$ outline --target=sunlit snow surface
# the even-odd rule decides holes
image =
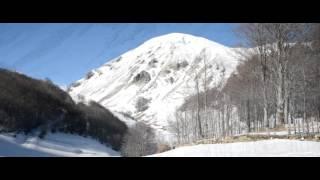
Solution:
[[[301,156],[306,157],[310,156],[311,157],[320,157],[320,142],[304,141],[294,140],[276,139],[271,140],[264,140],[252,142],[245,142],[222,144],[205,144],[190,146],[180,147],[163,153],[152,155],[154,157],[299,157]]]
[[[85,138],[80,136],[68,134],[60,133],[56,133],[54,134],[48,134],[44,139],[40,139],[37,137],[27,137],[23,135],[18,135],[16,138],[11,135],[7,134],[0,134],[0,156],[19,157],[24,157],[28,156],[35,157],[43,157],[60,156],[83,157],[101,156],[105,157],[114,156],[120,156],[119,153],[109,148],[90,138]]]

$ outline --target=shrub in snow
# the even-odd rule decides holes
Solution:
[[[77,94],[78,99],[80,102],[84,102],[85,101],[85,97],[83,95],[79,94],[78,96]]]
[[[123,58],[121,56],[114,61],[118,62]]]
[[[137,112],[141,112],[147,110],[149,106],[148,107],[148,103],[151,101],[147,99],[142,97],[139,97],[136,103],[136,106],[135,106],[137,110]]]
[[[174,83],[174,78],[172,77],[170,77],[169,80],[171,84]]]
[[[41,139],[43,139],[45,137],[46,133],[47,133],[45,129],[41,130],[41,131],[38,137]]]
[[[56,128],[52,128],[51,131],[51,133],[56,133],[57,132]]]
[[[95,74],[91,71],[87,73],[85,79],[89,79]]]
[[[157,149],[157,153],[161,153],[167,151],[169,151],[171,149],[169,145],[167,144],[159,144]]]
[[[141,122],[137,122],[134,126],[130,128],[124,138],[123,145],[122,143],[121,153],[123,156],[132,157],[137,157],[144,156],[156,153],[157,151],[157,145],[155,141],[155,134],[152,128]]]
[[[184,67],[188,66],[188,62],[184,60],[184,61],[177,63],[176,68],[178,70],[182,68],[186,68]]]
[[[81,85],[81,83],[79,82],[75,82],[73,83],[72,83],[68,89],[72,88],[73,87],[77,87]]]

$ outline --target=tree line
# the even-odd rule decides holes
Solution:
[[[243,39],[251,49],[245,53],[239,50],[239,54],[241,58],[235,72],[228,77],[221,77],[225,82],[222,81],[213,88],[208,88],[206,83],[209,79],[205,76],[195,75],[195,87],[194,94],[186,99],[184,104],[177,110],[175,120],[170,122],[171,129],[177,137],[178,143],[182,144],[194,142],[203,139],[212,138],[217,139],[242,133],[264,131],[268,132],[271,129],[287,129],[289,134],[293,134],[306,135],[314,133],[319,133],[320,109],[320,24],[302,23],[249,23],[247,24],[241,24],[237,27],[236,31]],[[202,56],[200,62],[206,67],[209,60]],[[207,74],[207,69],[204,67],[204,74]],[[201,85],[204,91],[199,91]]]

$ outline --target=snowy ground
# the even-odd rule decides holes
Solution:
[[[286,130],[284,131],[277,131],[263,132],[256,132],[246,133],[244,134],[255,135],[275,135],[279,136],[288,135],[288,131]]]
[[[48,134],[44,139],[40,139],[37,137],[27,137],[23,135],[18,135],[16,138],[9,134],[0,134],[0,156],[10,156],[8,157],[17,156],[47,157],[58,156],[84,157],[99,156],[120,156],[119,153],[109,148],[90,138],[85,138],[80,136],[61,133],[57,133],[53,134]]]
[[[204,144],[192,146],[180,147],[163,153],[152,155],[154,157],[287,157],[294,156],[292,157],[309,156],[320,156],[320,142],[319,142],[292,140],[278,139],[272,140],[264,140],[252,142],[245,142],[222,144]]]
[[[119,156],[121,155],[119,153],[92,139],[74,135],[60,133],[48,134],[44,139],[40,139],[37,137],[27,137],[23,135],[19,135],[13,138],[12,134],[0,134],[0,156],[20,156],[24,157],[28,156],[37,157],[67,156],[76,157],[87,157],[96,156],[100,157]],[[272,140],[265,140],[250,142],[244,142],[220,144],[205,144],[181,147],[159,154],[151,155],[151,157],[211,157],[209,156],[218,157],[261,157],[294,156],[320,156],[320,142],[305,141],[281,139],[274,139]]]

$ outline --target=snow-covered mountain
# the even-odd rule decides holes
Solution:
[[[235,69],[238,63],[239,56],[238,49],[227,47],[201,37],[178,33],[173,33],[153,38],[147,41],[138,47],[108,62],[102,66],[89,72],[86,77],[74,83],[69,87],[68,91],[73,98],[77,101],[95,100],[107,108],[115,112],[124,113],[131,116],[136,120],[145,122],[154,128],[163,130],[167,130],[168,120],[172,120],[175,111],[184,101],[186,97],[196,92],[195,87],[195,77],[197,73],[200,78],[200,88],[203,89],[204,70],[206,66],[207,78],[207,83],[209,87],[215,86],[221,81],[226,79]],[[136,106],[139,102],[139,107]]]

